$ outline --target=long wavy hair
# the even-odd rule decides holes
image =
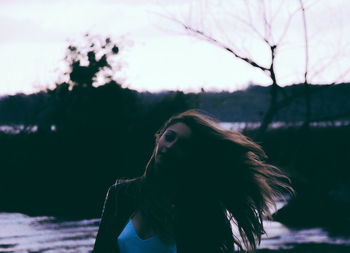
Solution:
[[[180,249],[190,249],[194,252],[234,252],[235,248],[242,250],[254,251],[261,240],[261,236],[265,233],[262,219],[271,217],[270,211],[272,207],[276,208],[276,200],[281,197],[287,192],[293,193],[289,178],[278,168],[266,162],[267,156],[260,146],[238,131],[223,129],[217,120],[198,110],[189,110],[170,118],[155,134],[155,148],[146,166],[146,170],[142,176],[128,181],[138,182],[138,195],[139,207],[143,215],[162,240],[170,243],[176,241],[178,252],[185,252]],[[160,178],[155,171],[155,162],[156,148],[160,138],[168,127],[179,122],[186,124],[192,130],[189,145],[191,145],[191,154],[187,160],[175,161],[173,168],[160,168],[168,171],[172,171],[169,175],[176,178],[176,184],[170,184],[170,176]],[[171,202],[172,198],[168,198],[169,191],[162,190],[170,186],[176,191],[176,202]],[[235,225],[238,234],[233,233]]]

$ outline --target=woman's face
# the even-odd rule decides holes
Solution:
[[[168,127],[165,131],[160,138],[156,148],[155,159],[155,164],[158,165],[171,166],[176,164],[182,161],[188,157],[190,150],[189,140],[192,134],[191,130],[185,123],[179,122]]]

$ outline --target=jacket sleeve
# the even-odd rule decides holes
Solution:
[[[116,243],[114,237],[114,226],[116,206],[116,195],[118,191],[117,185],[111,185],[106,195],[104,204],[100,223],[94,246],[93,253],[100,253],[115,252]]]

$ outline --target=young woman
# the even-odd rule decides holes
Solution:
[[[171,117],[155,135],[157,144],[142,176],[132,179],[119,180],[109,189],[106,199],[99,229],[94,248],[94,252],[146,253],[150,252],[165,253],[204,253],[233,252],[237,250],[254,250],[264,233],[263,218],[270,215],[270,207],[275,205],[276,197],[281,196],[284,191],[292,192],[288,178],[276,167],[265,162],[266,156],[261,147],[237,131],[222,129],[217,121],[196,110],[190,110]],[[233,225],[237,228],[238,234],[233,233]]]

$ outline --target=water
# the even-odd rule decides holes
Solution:
[[[240,131],[246,129],[256,129],[260,127],[261,123],[262,122],[220,122],[221,127],[222,127],[229,130],[236,130]],[[329,121],[311,122],[310,125],[312,127],[335,127],[348,126],[350,125],[350,121],[344,120],[345,121],[338,120],[336,121]],[[304,122],[300,121],[296,122],[291,122],[275,121],[277,122],[273,122],[269,125],[269,129],[283,128],[292,127],[298,127],[302,126]]]
[[[38,131],[38,125],[32,125],[14,124],[12,125],[0,125],[0,131],[9,134],[17,134],[22,132],[26,132],[33,133]],[[223,128],[232,130],[236,130],[240,131],[246,129],[256,129],[260,127],[261,122],[220,122],[220,124]],[[343,121],[339,120],[337,121],[331,121],[311,122],[310,125],[312,127],[333,127],[348,126],[350,125],[350,121],[346,120]],[[286,122],[279,121],[275,122],[272,122],[269,126],[270,129],[274,129],[284,127],[295,127],[302,126],[303,122],[302,121],[296,122]],[[54,132],[56,129],[56,125],[50,125],[50,130]]]
[[[0,252],[27,253],[33,252],[48,253],[76,253],[91,252],[98,229],[99,219],[80,220],[76,221],[61,220],[54,217],[49,217],[45,216],[39,217],[32,217],[19,213],[0,213]],[[263,237],[260,248],[275,250],[278,249],[290,249],[299,244],[310,243],[336,245],[350,245],[350,238],[343,238],[330,236],[327,232],[320,228],[303,229],[297,230],[290,229],[277,222],[270,221],[266,221],[265,224],[268,235]]]
[[[32,217],[18,213],[0,213],[0,252],[14,252],[19,253],[40,252],[51,253],[78,252],[76,253],[90,252],[92,249],[98,229],[99,219],[94,219],[73,221],[61,220],[54,217],[49,217],[45,216],[39,217]]]
[[[267,233],[263,238],[259,248],[276,249],[290,249],[294,248],[298,244],[307,244],[311,243],[318,244],[342,245],[346,245],[350,246],[350,238],[338,237],[330,236],[327,231],[326,231],[321,228],[297,229],[290,229],[284,226],[280,223],[271,221],[265,221],[265,225]]]
[[[38,126],[36,125],[29,125],[17,124],[14,124],[10,125],[0,125],[0,132],[2,132],[8,134],[18,134],[24,132],[30,133],[34,133],[38,131]],[[50,130],[52,131],[56,131],[56,126],[54,125],[50,125]]]

